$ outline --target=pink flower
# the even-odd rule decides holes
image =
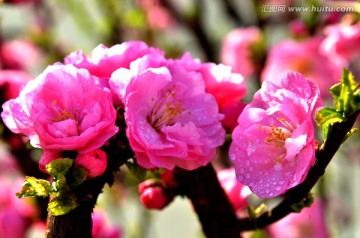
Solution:
[[[76,158],[75,162],[77,166],[80,166],[85,168],[89,171],[88,178],[93,178],[102,175],[105,171],[107,167],[107,156],[105,152],[99,149],[96,149],[85,154],[81,154]]]
[[[93,50],[91,58],[87,57],[81,50],[76,51],[67,56],[64,60],[64,64],[71,64],[78,68],[82,68],[86,69],[93,75],[103,78],[110,78],[111,74],[116,70],[120,68],[129,68],[131,62],[147,54],[157,54],[164,55],[164,53],[159,49],[147,46],[146,43],[139,41],[129,41],[121,44],[118,44],[108,48],[105,46],[100,44]]]
[[[107,219],[106,215],[104,211],[98,208],[95,208],[94,212],[92,214],[92,224],[93,222],[92,230],[92,234],[93,238],[119,238],[123,237],[122,233],[122,229],[119,227],[110,225]]]
[[[328,26],[324,29],[325,34],[327,35],[321,45],[321,49],[323,50],[325,54],[328,54],[335,58],[340,62],[344,61],[348,62],[354,59],[355,57],[360,55],[359,50],[360,52],[360,22],[354,25],[336,24]]]
[[[234,168],[230,168],[228,169],[224,169],[217,172],[217,176],[222,187],[226,193],[235,210],[240,210],[246,208],[247,204],[247,198],[251,193],[250,189],[246,186],[245,186],[238,181],[237,182]]]
[[[261,89],[255,94],[252,102],[246,106],[238,120],[239,124],[235,129],[232,135],[233,141],[229,150],[229,157],[235,167],[237,178],[240,182],[248,186],[255,194],[261,198],[267,198],[279,195],[302,182],[305,178],[310,168],[315,163],[315,151],[314,124],[313,119],[315,112],[322,104],[317,86],[312,82],[306,79],[300,73],[288,73],[278,86],[269,81],[264,82]]]
[[[150,179],[143,182],[139,184],[138,188],[138,192],[140,195],[140,200],[143,205],[147,208],[150,209],[154,209],[161,210],[164,208],[173,200],[174,196],[169,194],[170,195],[166,194],[164,185],[160,182],[153,180]]]
[[[71,64],[78,68],[83,68],[88,70],[91,75],[95,75],[101,79],[101,84],[106,87],[109,87],[109,79],[114,71],[120,68],[129,68],[132,61],[133,61],[145,55],[150,54],[155,54],[164,55],[164,52],[157,48],[149,47],[146,43],[139,41],[130,41],[118,44],[108,48],[105,46],[100,44],[93,50],[91,58],[87,57],[81,50],[76,51],[68,55],[64,60],[64,64]],[[119,101],[119,98],[114,95],[113,98],[114,105],[120,106],[122,101]]]
[[[111,92],[106,88],[100,87],[96,77],[90,76],[87,70],[78,69],[70,65],[54,65],[48,67],[44,72],[25,86],[16,99],[10,100],[3,104],[3,111],[1,115],[7,127],[15,133],[22,133],[29,137],[32,145],[38,147],[55,152],[70,150],[76,150],[80,153],[86,153],[100,147],[111,137],[117,133],[118,129],[115,125],[116,113],[112,103]]]
[[[4,92],[2,96],[4,98],[3,99],[7,100],[15,98],[19,95],[20,90],[26,83],[32,79],[32,77],[23,71],[19,70],[1,70],[0,73],[0,89]]]
[[[239,74],[231,72],[231,67],[220,64],[208,63],[203,63],[199,60],[191,58],[191,54],[185,53],[179,62],[180,62],[188,69],[186,70],[200,72],[205,82],[206,91],[214,96],[219,106],[219,112],[226,117],[221,121],[225,129],[230,133],[237,126],[237,119],[246,104],[240,101],[246,96],[247,90],[244,78]]]
[[[320,200],[316,200],[309,208],[303,208],[300,213],[293,213],[285,217],[279,221],[269,226],[267,230],[271,238],[283,238],[285,233],[287,238],[326,238],[330,237],[326,225],[326,221],[325,221],[323,205]]]
[[[258,28],[252,27],[247,28],[236,29],[232,31],[227,35],[223,41],[221,53],[221,62],[232,67],[234,72],[242,74],[246,79],[254,73],[256,68],[255,63],[255,59],[254,50],[255,46],[261,42],[261,32]]]
[[[26,70],[31,70],[38,64],[42,57],[42,55],[39,49],[36,45],[30,41],[25,39],[17,39],[8,41],[3,44],[0,52],[2,61],[1,63],[4,69]]]
[[[170,13],[168,12],[166,8],[162,7],[158,0],[138,0],[137,3],[146,13],[147,17],[147,21],[150,28],[156,30],[164,30],[166,29],[174,23],[174,20]]]
[[[264,69],[261,76],[262,81],[270,81],[277,85],[281,85],[281,79],[284,78],[288,71],[297,71],[316,83],[320,89],[322,97],[330,97],[329,88],[340,80],[342,72],[342,69],[347,65],[335,61],[327,55],[320,53],[321,38],[312,38],[307,40],[299,42],[286,40],[274,45],[270,52]]]
[[[195,71],[187,70],[181,62],[174,60],[166,60],[163,56],[157,55],[148,55],[132,63],[129,70],[121,69],[113,73],[110,83],[111,88],[123,101],[125,105],[125,118],[127,125],[127,134],[131,146],[136,155],[136,159],[139,165],[149,169],[158,167],[172,170],[176,166],[189,170],[193,170],[210,162],[216,154],[216,147],[221,145],[224,141],[225,132],[219,121],[224,117],[218,113],[218,107],[214,97],[206,92],[202,75]]]

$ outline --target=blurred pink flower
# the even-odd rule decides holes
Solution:
[[[233,142],[230,147],[229,152],[230,160],[234,164],[237,177],[238,180],[249,187],[255,194],[261,198],[267,198],[279,195],[302,182],[305,178],[310,168],[315,162],[314,114],[318,107],[322,105],[322,101],[319,97],[319,91],[316,84],[306,79],[299,73],[289,73],[279,82],[280,86],[276,85],[269,81],[264,82],[261,89],[255,94],[252,102],[246,106],[238,120],[239,125],[235,129],[232,135]]]
[[[324,30],[326,36],[321,45],[321,48],[325,54],[327,54],[337,59],[341,64],[343,60],[344,61],[349,62],[355,58],[355,57],[360,55],[359,50],[360,52],[360,23],[354,24],[356,25],[336,24],[327,26]]]
[[[248,204],[247,199],[248,197],[251,193],[250,189],[246,186],[237,181],[235,172],[234,168],[230,168],[228,169],[224,169],[217,172],[217,176],[222,187],[226,193],[235,210],[240,210],[246,208]]]
[[[26,70],[30,70],[35,67],[43,56],[39,48],[35,44],[28,40],[24,39],[14,39],[16,40],[7,41],[3,43],[0,50],[2,67],[5,69]]]
[[[139,165],[149,169],[158,167],[172,170],[176,166],[189,170],[193,170],[210,162],[216,154],[216,147],[220,146],[224,141],[225,132],[221,125],[220,121],[223,117],[218,111],[218,107],[213,96],[205,92],[204,79],[200,73],[186,69],[181,61],[167,60],[159,54],[146,56],[132,63],[129,70],[121,69],[113,73],[110,83],[111,88],[123,101],[125,105],[125,118],[127,125],[127,134],[131,146],[136,155],[136,159]]]
[[[91,151],[84,154],[79,154],[75,161],[76,165],[79,166],[86,168],[89,171],[88,178],[93,178],[102,175],[105,171],[107,167],[107,156],[105,152],[100,149],[96,149],[96,150]]]
[[[20,90],[26,83],[32,79],[32,77],[23,71],[19,70],[1,70],[0,73],[0,90],[3,91],[2,98],[3,100],[7,100],[15,98],[19,95]]]
[[[108,220],[104,211],[98,208],[95,208],[93,213],[92,214],[92,221],[93,225],[92,228],[92,237],[95,238],[119,238],[123,237],[122,230],[119,226],[110,225]]]
[[[254,27],[247,28],[242,28],[236,29],[227,34],[222,44],[221,57],[221,62],[232,67],[233,71],[234,72],[242,74],[246,79],[253,74],[256,70],[255,61],[255,55],[254,49],[256,45],[260,43],[262,39],[261,32],[258,28]]]
[[[282,237],[291,238],[329,238],[329,236],[324,215],[323,205],[320,200],[316,199],[312,205],[308,208],[303,208],[300,213],[293,213],[285,217],[279,221],[271,225],[266,229],[271,238],[284,238]],[[283,235],[286,234],[286,236]]]
[[[228,132],[232,132],[237,124],[237,119],[246,104],[240,101],[246,96],[247,90],[244,78],[239,74],[231,72],[231,67],[220,64],[208,63],[203,63],[199,60],[192,58],[190,54],[186,53],[179,61],[188,69],[186,70],[200,72],[205,82],[206,91],[214,96],[219,106],[219,112],[226,117],[221,121],[224,127]]]
[[[162,7],[158,0],[138,0],[137,3],[146,13],[147,17],[147,21],[149,25],[149,27],[155,30],[165,30],[175,22],[173,18],[166,8]]]
[[[29,225],[29,221],[36,217],[36,208],[30,202],[29,198],[20,199],[14,194],[19,191],[24,178],[15,180],[9,176],[1,176],[0,179],[1,188],[0,195],[0,237],[23,238],[25,237],[26,231]]]
[[[87,70],[78,69],[70,65],[54,65],[48,67],[44,72],[35,79],[29,82],[20,93],[19,97],[8,101],[3,104],[3,111],[1,115],[7,127],[15,133],[22,133],[29,137],[32,145],[38,147],[55,152],[67,150],[76,150],[80,153],[85,153],[101,147],[106,141],[119,130],[115,125],[116,113],[112,103],[111,94],[109,89],[100,87],[96,77],[90,76]]]
[[[342,69],[347,66],[343,63],[338,62],[328,55],[320,53],[321,38],[312,38],[304,41],[291,41],[289,40],[283,41],[273,46],[267,59],[266,64],[261,76],[263,82],[266,81],[270,81],[277,85],[281,85],[281,79],[284,78],[288,71],[296,71],[300,73],[317,84],[320,89],[321,95],[324,98],[330,96],[329,88],[340,80],[342,72]]]

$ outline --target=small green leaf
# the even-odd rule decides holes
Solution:
[[[89,172],[86,168],[80,167],[79,167],[74,170],[73,174],[72,174],[75,181],[71,184],[71,187],[74,188],[78,186],[83,183],[86,179],[89,173]]]
[[[256,230],[251,234],[251,238],[268,238],[268,236],[266,232],[265,231],[265,230],[258,229]]]
[[[342,74],[341,83],[334,86],[330,89],[330,91],[333,95],[335,100],[334,101],[335,109],[340,112],[347,114],[352,112],[352,111],[357,109],[353,107],[354,101],[354,95],[357,90],[359,86],[355,80],[355,79],[352,73],[345,69],[344,69]]]
[[[78,204],[75,197],[68,194],[58,197],[55,197],[50,201],[48,205],[48,209],[52,214],[54,216],[58,216],[67,214],[69,212],[79,206],[78,205]]]
[[[33,196],[47,197],[51,192],[52,191],[51,186],[49,181],[41,179],[37,179],[34,177],[26,176],[25,181],[21,188],[20,192],[16,193],[16,195],[20,198],[24,197]]]
[[[51,175],[56,178],[61,174],[65,174],[68,172],[72,165],[74,161],[73,159],[67,158],[60,158],[50,162],[46,167],[46,171]]]
[[[302,200],[298,202],[293,204],[290,206],[294,212],[299,213],[300,213],[303,208],[306,207],[310,207],[314,201],[314,198],[312,194],[310,192],[307,197]]]
[[[126,165],[129,170],[139,181],[143,181],[144,180],[146,176],[147,170],[139,166],[138,164],[131,162],[127,161],[129,162],[126,162]]]
[[[68,191],[68,186],[66,182],[66,178],[63,174],[59,174],[57,178],[56,177],[52,183],[53,190],[59,192],[57,191],[61,192],[66,191],[64,192]]]
[[[328,134],[329,126],[337,122],[342,122],[343,120],[343,114],[337,111],[333,108],[325,107],[326,108],[322,108],[317,114],[315,119],[317,124],[318,125],[322,127],[324,132],[324,137],[326,140]]]

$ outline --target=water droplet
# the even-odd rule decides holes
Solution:
[[[279,184],[282,185],[286,182],[283,181],[279,181]]]
[[[281,186],[277,186],[275,189],[277,191],[279,191],[283,188]]]
[[[268,194],[269,194],[270,190],[268,189],[266,189],[265,193]]]
[[[250,166],[250,162],[247,160],[245,163],[246,166]]]
[[[240,175],[239,177],[238,175],[238,180],[241,181],[243,181],[244,177]]]
[[[241,168],[240,171],[241,174],[244,174],[245,171],[244,168]]]
[[[247,173],[246,176],[247,180],[248,179],[251,177],[250,173]]]

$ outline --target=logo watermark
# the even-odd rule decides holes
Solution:
[[[262,5],[261,8],[261,12],[268,13],[273,13],[298,12],[319,12],[317,13],[326,12],[354,12],[355,10],[354,6],[331,6],[325,5],[317,6],[313,5],[309,6],[291,6],[272,4],[268,4],[266,5]]]

